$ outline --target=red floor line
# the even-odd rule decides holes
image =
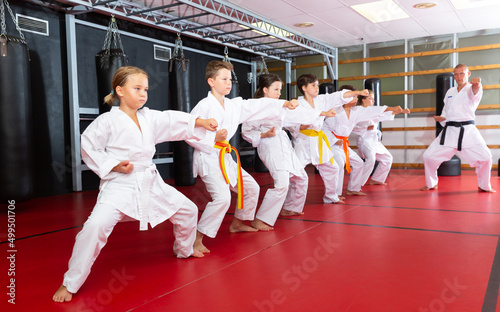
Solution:
[[[398,227],[394,226],[374,225],[370,224],[352,223],[321,220],[296,219],[286,219],[292,221],[299,221],[312,222],[330,224],[348,225],[357,226],[372,227],[381,228],[398,229],[402,230],[425,231],[429,232],[448,233],[454,234],[473,235],[481,236],[500,237],[500,235],[493,234],[479,233],[468,232],[450,231],[442,230],[428,229],[420,228]]]
[[[477,211],[475,211],[455,210],[447,209],[435,209],[427,208],[407,207],[385,206],[370,205],[358,204],[342,204],[345,206],[350,206],[371,207],[379,208],[394,209],[401,209],[414,210],[431,211],[452,212],[464,213],[485,214],[490,214],[495,215],[500,214],[500,212]]]
[[[83,224],[79,225],[78,225],[71,227],[65,228],[51,231],[27,236],[19,238],[16,238],[15,241],[17,241],[32,238],[45,235],[51,234],[67,230],[69,230],[83,226]],[[0,242],[0,245],[6,243],[10,242],[8,241],[2,241],[4,242]]]

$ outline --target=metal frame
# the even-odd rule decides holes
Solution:
[[[72,9],[81,10],[82,5],[86,10],[109,15],[113,13],[115,17],[178,33],[214,43],[223,45],[273,59],[284,60],[296,57],[313,54],[320,54],[336,59],[337,49],[300,34],[293,30],[284,28],[276,25],[271,21],[256,15],[223,0],[173,0],[168,4],[164,4],[167,0],[161,1],[162,5],[151,7],[155,1],[150,1],[149,7],[143,2],[137,2],[122,0],[109,1],[97,0],[55,0],[59,2],[74,6],[66,10],[70,13]],[[162,11],[167,8],[180,6],[191,9],[193,14],[181,16],[182,14],[176,15]],[[221,22],[214,22],[204,25],[189,18],[197,17],[208,14],[220,18]],[[273,37],[291,45],[282,47],[272,46],[273,42],[268,43],[254,40],[265,37]],[[232,23],[237,27],[241,26],[249,29],[226,31],[214,27]],[[244,34],[253,30],[265,34],[261,37],[245,37]],[[259,47],[258,51],[251,47]]]

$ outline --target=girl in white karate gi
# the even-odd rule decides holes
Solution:
[[[143,70],[135,67],[121,67],[116,71],[112,83],[112,93],[104,99],[111,106],[117,96],[121,105],[97,117],[87,128],[81,136],[82,157],[87,166],[101,178],[100,189],[96,204],[90,216],[77,236],[68,270],[64,275],[63,283],[53,297],[56,302],[69,302],[89,275],[92,265],[105,244],[115,225],[121,221],[140,220],[140,230],[147,230],[149,224],[153,227],[167,219],[172,221],[175,239],[173,250],[177,258],[202,257],[204,255],[192,249],[196,234],[196,224],[198,213],[197,206],[185,196],[164,182],[152,162],[156,144],[160,142],[182,140],[190,138],[202,139],[207,131],[194,127],[201,127],[213,131],[217,129],[217,122],[212,119],[201,119],[190,114],[178,111],[155,111],[142,106],[147,102],[148,76]]]
[[[337,189],[338,177],[340,169],[337,163],[333,161],[333,154],[325,134],[322,129],[325,116],[319,116],[311,123],[305,124],[295,127],[289,129],[293,137],[294,147],[297,155],[303,167],[312,164],[317,168],[324,182],[325,188],[325,192],[323,198],[323,203],[344,203],[343,198],[339,198],[336,191]],[[312,110],[328,112],[335,114],[335,109],[342,107],[342,105],[349,102],[352,98],[361,93],[358,91],[344,91],[319,95],[319,82],[317,76],[310,74],[303,74],[297,80],[297,86],[303,95],[298,98],[301,107],[307,110]]]
[[[211,89],[207,97],[201,100],[194,108],[191,113],[206,118],[213,118],[217,120],[220,128],[216,133],[207,134],[205,139],[198,141],[188,140],[187,142],[195,148],[193,160],[193,172],[195,177],[200,176],[213,200],[207,204],[199,220],[197,235],[194,248],[204,253],[211,252],[203,243],[204,235],[214,239],[220,227],[231,202],[231,191],[238,193],[238,206],[243,209],[236,209],[229,231],[233,233],[240,232],[251,232],[261,230],[243,223],[254,219],[260,188],[256,181],[233,159],[230,153],[233,148],[229,144],[229,140],[235,134],[240,123],[256,120],[273,120],[282,119],[286,108],[294,109],[298,105],[297,101],[288,101],[265,98],[245,100],[241,98],[229,99],[225,97],[231,90],[232,85],[231,78],[233,66],[230,62],[212,61],[207,64],[206,71],[206,79]]]
[[[438,179],[437,171],[442,162],[450,160],[452,156],[458,152],[471,166],[476,168],[479,190],[485,192],[496,192],[492,188],[490,180],[491,178],[492,155],[484,139],[477,128],[474,124],[475,112],[481,100],[483,91],[480,77],[473,78],[468,82],[471,73],[466,65],[460,64],[454,68],[454,78],[457,85],[449,89],[446,94],[444,100],[444,105],[441,116],[434,116],[435,120],[445,127],[427,149],[423,155],[426,186],[420,189],[424,191],[437,189]]]
[[[283,126],[307,122],[308,117],[311,121],[320,116],[320,111],[314,111],[308,116],[309,111],[298,109],[288,111],[283,120],[260,120],[243,123],[242,130],[243,138],[257,148],[258,155],[274,179],[274,187],[267,190],[261,205],[252,224],[253,227],[263,230],[272,230],[278,215],[289,216],[302,215],[306,199],[308,184],[308,176],[296,155],[287,133],[283,130]],[[277,74],[267,74],[259,77],[259,87],[255,94],[255,98],[265,97],[279,99],[281,94],[282,82]]]
[[[402,112],[401,107],[374,106],[365,108],[360,106],[354,107],[357,102],[357,96],[348,103],[337,109],[337,113],[335,117],[326,119],[323,128],[330,142],[332,150],[341,168],[345,167],[350,174],[346,194],[349,195],[367,195],[361,191],[363,173],[363,161],[348,145],[348,138],[356,124],[363,121],[367,121],[383,115],[386,110],[392,113],[398,113]],[[338,175],[339,179],[337,185],[337,194],[342,194],[344,172],[342,169]],[[348,85],[343,85],[338,90],[346,90],[355,91],[355,87]],[[369,94],[368,90],[363,90],[359,95],[367,96]]]
[[[370,120],[360,122],[354,127],[353,131],[357,136],[358,134],[357,143],[358,154],[364,159],[362,174],[362,186],[368,182],[369,185],[387,185],[385,182],[391,168],[393,157],[387,149],[380,141],[381,132],[377,127],[378,123],[382,121],[394,120],[394,115],[392,112],[388,111],[381,116]],[[369,96],[358,96],[358,100],[357,105],[364,107],[372,107],[374,104],[374,95],[373,91],[369,90]],[[375,165],[376,160],[378,164],[369,181],[368,181]],[[409,108],[403,111],[409,114]]]

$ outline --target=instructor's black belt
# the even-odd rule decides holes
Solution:
[[[457,146],[458,151],[461,151],[464,132],[464,125],[469,125],[474,124],[474,120],[470,120],[468,121],[458,122],[452,121],[446,122],[446,123],[442,131],[440,143],[440,145],[444,145],[445,140],[446,130],[448,126],[459,127],[461,128],[459,133],[458,144],[458,148]]]

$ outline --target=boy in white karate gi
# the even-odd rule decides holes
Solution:
[[[261,230],[242,223],[243,221],[254,219],[260,188],[251,175],[241,168],[240,164],[235,162],[231,156],[231,150],[238,151],[229,145],[229,140],[235,133],[241,123],[254,120],[274,120],[283,118],[284,108],[294,109],[298,105],[297,101],[286,101],[267,98],[244,100],[239,97],[234,99],[224,98],[231,90],[232,84],[231,80],[232,64],[228,62],[218,61],[210,61],[206,68],[206,79],[211,89],[207,97],[199,102],[190,113],[205,118],[214,118],[219,124],[219,130],[200,141],[187,140],[187,142],[194,147],[193,172],[195,177],[200,176],[213,200],[207,204],[198,224],[198,229],[194,248],[203,253],[210,253],[209,249],[203,244],[204,235],[214,239],[218,231],[231,202],[231,191],[238,192],[238,206],[229,229],[230,233],[243,232],[252,232]]]
[[[434,119],[442,125],[443,129],[438,136],[431,144],[424,153],[423,158],[425,173],[425,179],[426,185],[420,189],[424,191],[437,189],[438,179],[437,171],[442,162],[450,160],[457,151],[461,157],[470,164],[471,167],[475,167],[478,180],[478,187],[480,191],[487,192],[496,192],[492,188],[490,183],[492,162],[492,155],[479,131],[474,124],[475,112],[480,102],[483,92],[481,81],[480,77],[472,78],[470,83],[467,81],[471,74],[467,66],[463,64],[459,64],[454,69],[454,78],[457,85],[449,89],[445,95],[443,110],[441,116],[434,116]]]

